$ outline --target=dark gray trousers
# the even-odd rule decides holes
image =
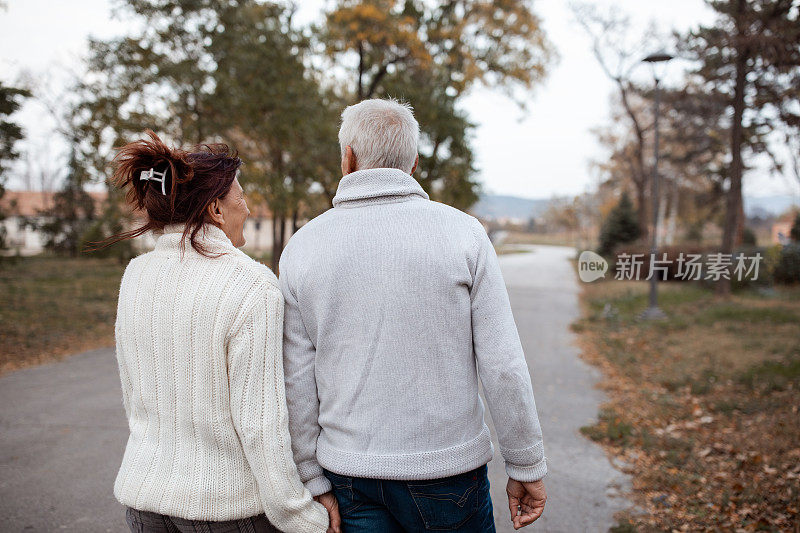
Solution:
[[[281,533],[269,521],[264,514],[242,519],[227,521],[211,521],[189,520],[145,511],[141,511],[128,507],[126,513],[126,521],[132,533]]]

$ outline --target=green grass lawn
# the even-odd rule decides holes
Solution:
[[[0,258],[0,373],[56,359],[90,349],[114,345],[114,326],[119,287],[125,266],[112,258],[105,259],[88,257],[70,258],[47,256]],[[253,258],[268,265],[271,257],[268,253]]]
[[[4,258],[0,263],[0,373],[86,350],[113,344],[113,336],[119,285],[124,267],[115,260],[89,258],[71,259],[51,257],[30,257],[26,258]]]
[[[600,413],[598,423],[581,429],[585,435],[602,443],[630,466],[637,503],[646,513],[624,517],[618,531],[784,530],[800,520],[800,304],[800,288],[778,288],[770,295],[744,291],[727,300],[717,299],[708,289],[685,283],[660,284],[660,305],[670,318],[657,322],[642,322],[637,316],[647,305],[647,283],[609,281],[583,285],[583,317],[573,325],[587,359],[603,368],[610,400]]]

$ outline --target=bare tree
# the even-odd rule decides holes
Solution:
[[[64,173],[59,170],[60,164],[57,157],[54,157],[55,149],[50,137],[34,142],[30,140],[25,151],[25,155],[20,174],[24,185],[27,190],[37,190],[43,192],[52,192]]]
[[[657,33],[652,27],[641,36],[635,35],[630,18],[615,7],[603,12],[593,5],[577,2],[570,5],[575,18],[591,40],[593,53],[603,72],[614,84],[622,113],[629,123],[633,142],[629,143],[625,152],[629,174],[634,186],[637,206],[637,220],[643,237],[648,234],[648,208],[647,195],[650,173],[647,167],[646,152],[647,136],[653,125],[646,107],[642,105],[641,91],[632,80],[633,71],[647,53],[654,51]]]

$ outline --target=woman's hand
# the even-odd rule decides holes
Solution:
[[[341,533],[341,519],[338,507],[338,502],[332,492],[329,491],[313,498],[318,502],[322,504],[327,510],[329,514],[330,524],[327,533]]]

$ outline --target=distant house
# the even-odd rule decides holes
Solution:
[[[44,237],[39,231],[32,229],[28,222],[44,222],[42,212],[52,207],[54,192],[24,191],[15,191],[7,190],[0,201],[0,205],[7,218],[0,223],[6,230],[8,248],[4,253],[14,255],[36,255],[44,250]],[[272,213],[266,205],[247,201],[252,214],[245,224],[244,234],[247,242],[245,250],[257,253],[263,253],[271,250],[273,242]],[[141,251],[150,250],[155,242],[154,237],[149,234],[133,240]],[[94,200],[99,211],[107,196],[105,191],[88,192]],[[291,221],[286,224],[286,240],[291,234]]]
[[[4,253],[15,255],[34,255],[40,253],[44,250],[45,238],[41,233],[31,227],[45,222],[46,216],[41,213],[53,207],[54,196],[52,192],[6,190],[0,201],[0,206],[6,217],[0,224],[6,231],[6,243],[8,248]],[[106,196],[106,192],[88,192],[99,209]]]
[[[780,220],[773,223],[771,231],[771,242],[774,244],[789,244],[791,239],[790,234],[793,223],[793,220]]]
[[[47,194],[30,191],[12,191],[6,190],[0,201],[0,209],[6,217],[0,224],[5,229],[6,241],[8,252],[13,254],[30,255],[38,253],[43,249],[44,242],[40,234],[27,226],[27,221],[39,216],[40,211],[49,207],[48,202],[50,198]]]
[[[271,251],[273,244],[273,215],[266,203],[262,202],[258,203],[248,197],[247,202],[250,212],[250,216],[245,224],[244,231],[244,236],[246,240],[245,250],[260,253]],[[284,244],[292,236],[292,221],[287,219],[285,226]]]

